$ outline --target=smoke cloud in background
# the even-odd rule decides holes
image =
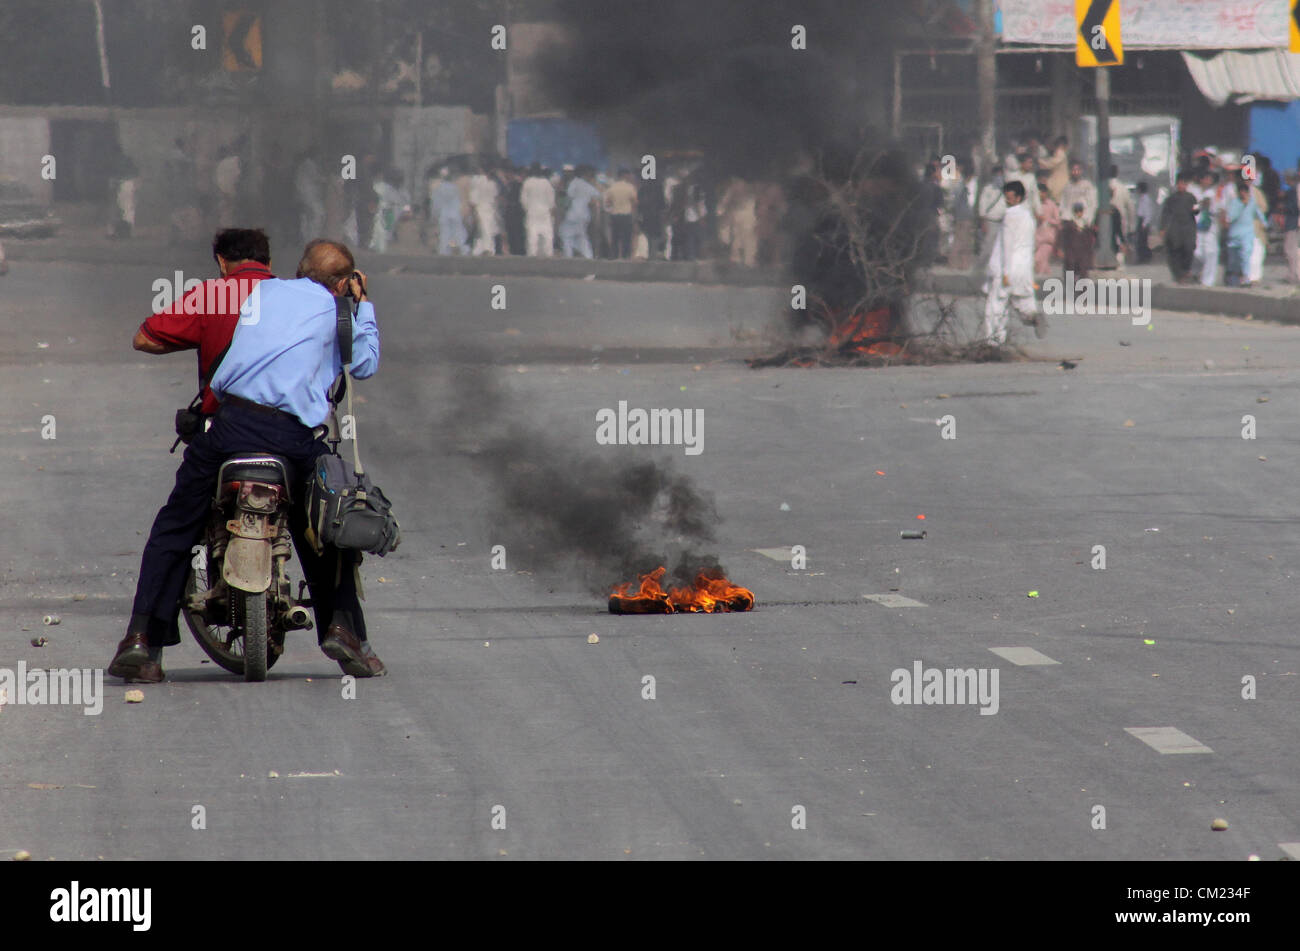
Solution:
[[[490,495],[489,521],[493,542],[505,545],[511,565],[540,573],[576,577],[595,594],[607,595],[612,587],[665,564],[675,584],[688,584],[701,572],[717,578],[723,571],[715,556],[700,551],[715,540],[720,519],[711,496],[696,489],[689,478],[663,463],[577,446],[530,415],[522,400],[508,394],[490,365],[466,362],[453,369],[453,403],[434,427],[435,438],[450,451],[466,457],[473,472],[485,481]],[[594,448],[594,412],[591,430]]]
[[[878,0],[846,4],[840,0],[661,0],[652,3],[600,3],[597,9],[589,0],[558,0],[560,16],[574,28],[574,44],[552,50],[540,60],[542,78],[549,95],[574,115],[598,121],[611,138],[651,153],[666,149],[697,149],[728,174],[758,176],[784,173],[801,150],[815,152],[835,142],[855,144],[867,139],[871,105],[883,106],[893,49],[909,4]],[[792,49],[792,27],[797,24],[807,29],[807,50]]]
[[[692,149],[701,155],[700,176],[718,202],[722,183],[731,176],[782,181],[788,205],[781,227],[791,279],[807,288],[813,306],[804,311],[783,310],[784,333],[794,337],[810,324],[828,331],[849,314],[890,307],[895,328],[918,266],[920,186],[913,164],[920,156],[902,154],[870,120],[885,121],[892,78],[892,51],[922,19],[919,5],[877,0],[846,4],[841,0],[667,0],[654,3],[603,4],[597,14],[588,0],[559,0],[557,7],[574,32],[573,44],[554,48],[540,58],[540,74],[549,94],[570,113],[598,122],[609,138],[640,155]],[[806,27],[807,49],[792,49],[792,26]],[[855,196],[851,209],[832,193],[850,188]]]

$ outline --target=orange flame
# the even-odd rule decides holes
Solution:
[[[711,578],[700,572],[691,586],[666,590],[659,584],[667,570],[662,565],[650,573],[640,576],[640,586],[634,590],[632,582],[620,584],[610,593],[609,613],[633,614],[712,613],[750,610],[754,603],[754,594],[747,589],[733,584],[725,577]]]
[[[828,341],[828,350],[848,350],[878,356],[895,356],[903,350],[899,345],[887,339],[891,333],[891,312],[889,308],[882,308],[868,312],[851,314],[847,319],[836,322]]]

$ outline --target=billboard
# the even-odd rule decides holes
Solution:
[[[1289,41],[1289,8],[1282,0],[1116,0],[1120,4],[1123,44],[1126,49],[1228,49],[1287,48]],[[1000,0],[1003,44],[1075,47],[1077,35],[1076,0]]]

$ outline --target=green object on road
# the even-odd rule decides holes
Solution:
[[[1154,645],[1156,640],[1152,639],[1144,639],[1143,643],[1146,645]]]
[[[1028,598],[1038,598],[1040,593],[1036,590],[1032,590],[1027,593]]]

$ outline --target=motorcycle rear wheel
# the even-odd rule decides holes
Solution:
[[[244,677],[246,682],[261,682],[266,680],[269,665],[268,656],[267,596],[265,592],[254,593],[232,590],[231,596],[235,617],[243,631],[244,651]]]
[[[202,613],[193,611],[186,606],[181,609],[193,636],[207,656],[220,667],[237,676],[245,676],[245,657],[246,649],[242,629],[236,626],[210,623]],[[207,567],[203,569],[191,569],[186,582],[183,605],[188,605],[191,596],[209,589]],[[267,669],[273,666],[279,658],[279,652],[271,650],[265,664]]]

